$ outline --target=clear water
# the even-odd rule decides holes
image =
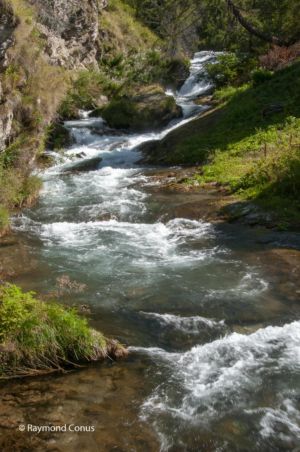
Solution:
[[[44,187],[39,204],[15,220],[15,231],[37,265],[33,273],[19,278],[23,286],[47,294],[54,290],[57,278],[67,274],[71,279],[86,285],[85,292],[66,294],[61,299],[69,305],[90,305],[90,322],[106,334],[118,338],[131,348],[129,361],[113,364],[102,364],[68,375],[9,384],[1,390],[7,417],[11,406],[9,395],[17,396],[11,417],[17,423],[94,425],[96,432],[41,435],[43,443],[33,449],[72,451],[81,447],[89,451],[116,450],[121,451],[265,451],[300,450],[299,378],[300,362],[300,323],[295,281],[283,268],[277,269],[273,256],[258,243],[257,232],[230,225],[213,225],[206,222],[172,214],[188,195],[153,191],[153,182],[149,175],[153,168],[142,167],[136,145],[148,140],[160,139],[180,123],[174,123],[160,134],[120,135],[111,134],[100,120],[84,118],[67,124],[77,141],[64,157],[56,156],[57,164],[43,173]],[[194,56],[191,76],[178,95],[180,103],[190,104],[192,98],[208,89],[202,62],[214,56],[209,52]],[[100,155],[103,159],[96,171],[74,173],[70,171],[74,162]]]

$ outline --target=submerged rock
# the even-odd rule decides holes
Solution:
[[[100,162],[101,164],[102,158],[100,157],[96,157],[89,159],[81,160],[78,162],[76,162],[70,166],[66,168],[63,172],[81,172],[96,171],[99,167]]]

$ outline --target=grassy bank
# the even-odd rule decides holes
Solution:
[[[116,341],[107,339],[100,333],[90,328],[86,320],[78,315],[75,310],[64,308],[60,305],[52,302],[45,303],[37,299],[33,293],[23,293],[20,288],[13,285],[1,285],[0,290],[0,379],[27,376],[34,376],[59,371],[82,364],[94,361],[102,360],[108,357],[113,359],[127,356],[126,349]]]
[[[283,221],[300,222],[300,216],[300,104],[300,61],[276,73],[258,85],[248,84],[238,87],[228,87],[216,92],[214,98],[217,105],[214,110],[176,131],[151,150],[150,160],[170,164],[202,165],[198,173],[186,183],[199,183],[216,182],[225,186],[231,191],[246,199],[253,199],[264,207],[275,211]]]

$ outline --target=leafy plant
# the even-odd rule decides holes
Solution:
[[[255,86],[257,86],[271,79],[273,75],[273,72],[270,71],[262,68],[260,68],[255,70],[251,73],[253,84]]]
[[[206,67],[208,75],[212,80],[217,87],[220,87],[230,85],[238,85],[245,82],[249,80],[251,71],[257,66],[256,60],[246,54],[239,55],[234,53],[226,53],[219,56],[217,63],[208,63]]]

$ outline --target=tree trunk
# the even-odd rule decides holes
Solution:
[[[280,46],[284,46],[288,47],[290,45],[295,43],[299,39],[299,35],[296,36],[287,41],[272,35],[266,33],[261,30],[259,30],[251,24],[248,20],[244,18],[237,6],[236,7],[232,0],[226,0],[229,9],[233,14],[238,21],[250,34],[255,36],[261,39],[274,45]]]

